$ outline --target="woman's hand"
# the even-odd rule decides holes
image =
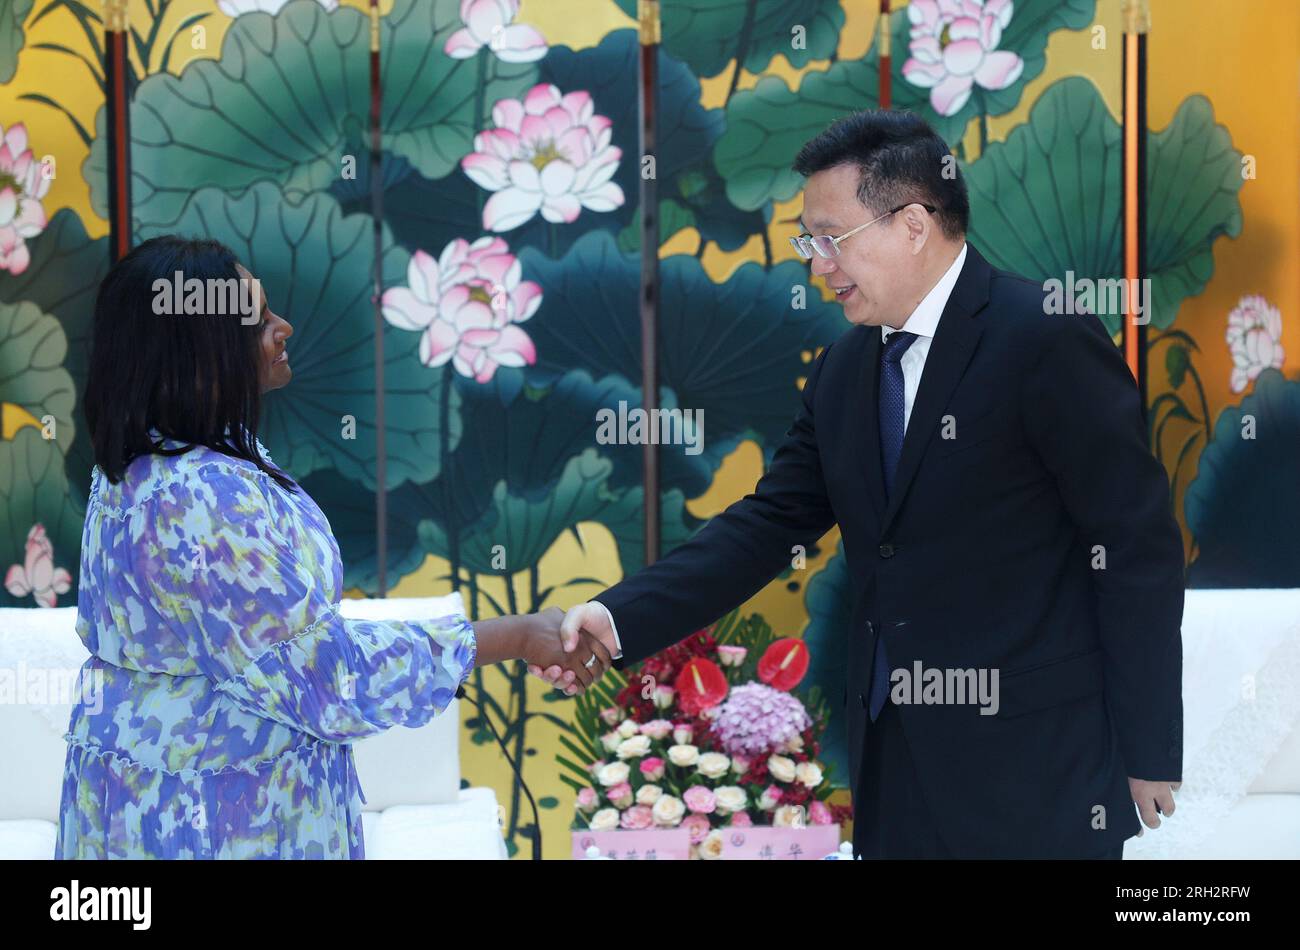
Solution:
[[[569,695],[574,695],[585,690],[603,675],[612,663],[609,651],[600,641],[581,631],[578,646],[573,652],[565,652],[560,634],[560,625],[566,612],[556,607],[551,607],[533,616],[539,622],[531,626],[525,642],[523,659],[528,663],[530,670],[542,670],[556,665],[564,671],[554,686]]]

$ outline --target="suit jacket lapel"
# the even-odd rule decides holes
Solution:
[[[860,355],[859,405],[866,408],[862,438],[857,440],[860,464],[878,525],[883,516],[886,502],[881,464],[879,430],[878,397],[880,355],[882,346],[881,333],[878,327],[866,326],[861,328],[866,340]]]
[[[934,435],[942,412],[967,366],[982,332],[982,325],[971,318],[986,305],[989,297],[990,264],[968,243],[966,260],[944,310],[926,358],[923,374],[904,438],[893,490],[884,513],[881,534],[887,534],[919,466],[926,447]],[[877,481],[883,487],[883,479],[880,473],[878,420],[873,417],[872,430],[875,434]],[[878,366],[880,342],[877,333],[876,358],[873,364]],[[873,389],[872,407],[878,405]]]

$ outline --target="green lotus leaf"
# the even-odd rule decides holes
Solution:
[[[707,458],[707,465],[678,468],[683,479],[698,471],[709,473],[705,482],[673,482],[665,470],[664,488],[679,487],[691,498],[703,492],[722,458],[744,439],[755,438],[769,456],[789,428],[798,406],[798,380],[807,374],[809,352],[834,340],[848,327],[839,308],[808,287],[808,268],[791,260],[768,270],[754,263],[742,265],[725,283],[715,284],[693,256],[675,255],[661,262],[659,379],[681,409],[703,412],[703,452],[691,459]],[[582,238],[562,260],[553,261],[528,247],[521,252],[525,270],[545,288],[544,302],[527,326],[539,352],[536,365],[528,370],[529,379],[543,384],[574,368],[584,369],[597,379],[614,374],[640,382],[640,319],[636,306],[639,284],[639,259],[621,253],[608,233],[591,233]],[[684,452],[684,445],[661,447],[662,457]]]
[[[0,5],[0,83],[9,83],[16,73],[18,55],[22,48],[25,40],[23,26],[34,5],[34,0],[4,0]]]
[[[1034,280],[1061,282],[1065,294],[1072,280],[1113,281],[1123,277],[1121,197],[1122,189],[1122,130],[1111,117],[1093,84],[1076,76],[1051,85],[1036,102],[1027,121],[964,168],[971,204],[970,239],[993,264]],[[1225,129],[1215,126],[1208,102],[1199,96],[1184,101],[1167,130],[1149,135],[1147,260],[1151,283],[1149,322],[1162,330],[1172,324],[1182,299],[1202,290],[1212,271],[1212,246],[1217,237],[1240,233],[1240,154],[1232,148]],[[1119,329],[1123,297],[1096,284],[1092,309],[1114,334]]]
[[[72,376],[63,366],[67,350],[67,340],[59,321],[29,301],[15,304],[0,303],[0,402],[18,405],[39,420],[51,415],[55,422],[54,439],[61,452],[66,453],[74,440],[75,431],[73,413],[76,401],[76,391]]]
[[[1253,392],[1238,405],[1226,408],[1217,418],[1212,441],[1201,451],[1196,476],[1185,493],[1184,511],[1199,552],[1188,570],[1189,586],[1200,588],[1300,588],[1300,381],[1288,380],[1277,370],[1269,368],[1256,377]]]
[[[77,396],[72,418],[75,432],[88,434],[84,438],[67,439],[59,432],[59,443],[65,457],[65,471],[73,493],[78,499],[88,496],[93,455],[81,401],[89,365],[89,348],[95,300],[99,286],[109,267],[108,238],[90,239],[75,212],[62,208],[52,217],[44,232],[26,240],[31,257],[28,267],[19,275],[0,274],[0,301],[12,304],[28,301],[45,313],[57,318],[66,341],[64,367],[73,379]]]

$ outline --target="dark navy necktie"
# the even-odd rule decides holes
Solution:
[[[916,334],[896,330],[887,337],[882,346],[878,397],[879,431],[883,480],[887,499],[892,491],[905,433],[905,411],[904,376],[900,361],[904,353],[917,338]],[[869,700],[870,720],[875,722],[888,696],[889,686],[888,664],[885,654],[884,638],[881,630],[876,629],[876,644]]]

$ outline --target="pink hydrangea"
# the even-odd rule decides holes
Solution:
[[[729,755],[755,756],[778,749],[810,727],[811,719],[802,703],[795,696],[760,683],[746,683],[733,688],[719,710],[712,729]]]

